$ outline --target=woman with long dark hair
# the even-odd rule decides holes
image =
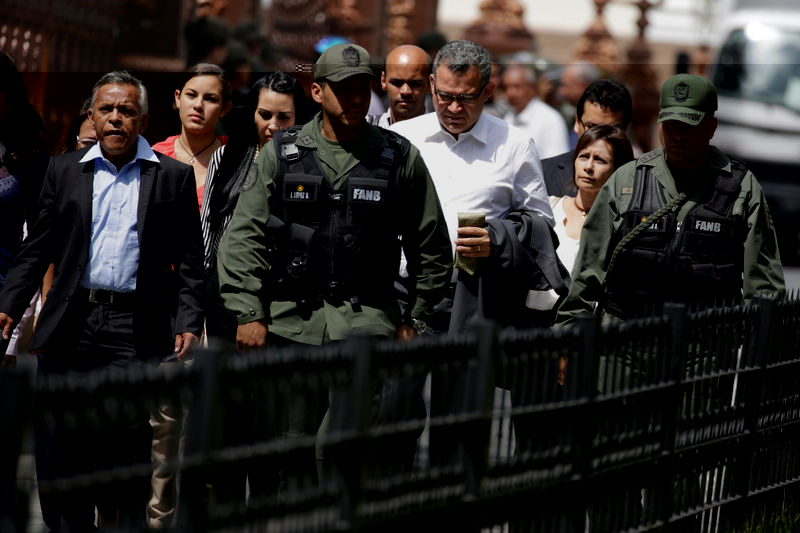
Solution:
[[[207,332],[209,336],[235,340],[237,321],[224,308],[218,294],[218,282],[216,276],[216,254],[220,239],[229,223],[247,173],[256,171],[254,164],[260,150],[278,130],[297,124],[303,124],[306,118],[306,96],[301,84],[294,78],[282,72],[269,72],[253,85],[247,96],[245,108],[239,115],[240,125],[233,129],[228,144],[215,152],[209,164],[204,197],[201,210],[201,221],[205,253],[205,264],[208,281]]]
[[[208,337],[221,340],[228,351],[234,352],[237,326],[236,317],[225,309],[220,296],[216,265],[217,246],[230,221],[244,183],[249,173],[256,172],[256,160],[261,149],[278,130],[303,122],[306,117],[304,90],[298,81],[283,72],[269,72],[255,83],[249,91],[244,108],[238,110],[238,125],[234,127],[228,144],[215,152],[210,163],[201,213],[207,283],[206,329]],[[279,475],[274,469],[253,459],[214,473],[211,482],[217,502],[221,504],[243,503],[245,498],[245,487],[249,486],[250,498],[257,500],[275,492]],[[267,400],[255,393],[243,404],[224,400],[224,425],[221,447],[237,447],[273,438],[278,430],[263,405]]]
[[[183,85],[175,90],[173,107],[178,111],[181,123],[181,133],[153,145],[153,150],[193,166],[199,204],[203,197],[207,171],[211,156],[216,149],[226,143],[228,137],[215,135],[215,129],[220,119],[227,113],[231,106],[231,88],[223,70],[215,64],[199,63],[190,69]]]

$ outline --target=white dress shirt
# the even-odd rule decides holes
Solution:
[[[534,97],[519,114],[515,114],[513,110],[505,115],[505,120],[523,130],[531,136],[536,144],[537,151],[541,159],[549,158],[566,152],[570,149],[568,131],[563,117],[559,112],[539,99]]]
[[[416,118],[394,123],[390,128],[409,139],[419,150],[433,179],[446,220],[453,250],[457,233],[459,212],[483,212],[487,218],[504,219],[510,211],[532,211],[545,218],[552,227],[554,223],[543,179],[541,163],[532,139],[522,131],[493,116],[482,114],[471,130],[460,134],[457,140],[441,126],[436,113],[429,113]]]

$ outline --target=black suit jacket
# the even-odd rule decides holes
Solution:
[[[573,150],[542,160],[543,173],[548,196],[562,197],[566,196],[575,197],[578,191],[574,185],[573,176]]]
[[[160,358],[174,350],[174,333],[190,332],[200,336],[202,331],[203,249],[193,171],[191,167],[158,153],[159,163],[140,160],[141,172],[137,225],[140,250],[134,311],[134,331],[137,354],[142,359]],[[18,322],[38,287],[50,263],[55,263],[54,282],[38,320],[30,351],[57,350],[84,324],[74,324],[74,314],[69,311],[85,267],[89,261],[91,230],[94,162],[79,163],[89,148],[51,158],[38,205],[38,218],[11,269],[0,295],[0,309]]]

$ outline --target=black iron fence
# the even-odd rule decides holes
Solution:
[[[0,461],[3,520],[24,522],[24,492],[12,484],[25,427],[67,421],[76,431],[142,415],[166,403],[185,406],[189,413],[184,454],[171,465],[181,476],[177,529],[184,531],[472,531],[500,526],[513,531],[730,531],[797,507],[800,468],[800,300],[756,300],[753,304],[695,312],[674,305],[665,315],[600,326],[592,317],[564,330],[500,331],[486,325],[461,338],[424,338],[408,343],[359,339],[319,348],[284,347],[256,355],[230,357],[214,349],[198,353],[193,366],[86,378],[30,381],[24,374],[2,373],[3,434]],[[42,494],[151,475],[149,463],[118,470],[94,471],[42,484]]]

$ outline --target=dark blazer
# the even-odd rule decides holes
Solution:
[[[488,219],[487,225],[492,245],[492,255],[488,258],[480,260],[478,270],[473,276],[459,269],[449,330],[450,334],[461,334],[473,328],[476,322],[491,320],[501,325],[518,328],[549,327],[555,318],[556,304],[551,311],[537,311],[526,308],[525,302],[528,290],[554,290],[562,300],[566,297],[571,282],[570,274],[557,257],[558,239],[553,229],[544,219],[529,212],[510,212],[506,219]]]
[[[191,332],[199,336],[202,331],[203,249],[193,171],[191,167],[161,154],[156,154],[160,163],[142,161],[137,224],[140,252],[134,308],[134,331],[137,353],[141,359],[159,358],[173,351],[175,333]],[[38,218],[12,267],[0,295],[0,309],[18,322],[38,287],[50,263],[55,263],[54,281],[38,320],[30,351],[57,350],[78,324],[70,323],[75,313],[68,312],[89,258],[91,231],[94,162],[79,163],[87,148],[52,158],[47,169],[38,206]]]
[[[573,178],[573,150],[542,160],[543,173],[548,196],[562,197],[566,196],[575,197],[577,193],[577,189],[574,185]]]

